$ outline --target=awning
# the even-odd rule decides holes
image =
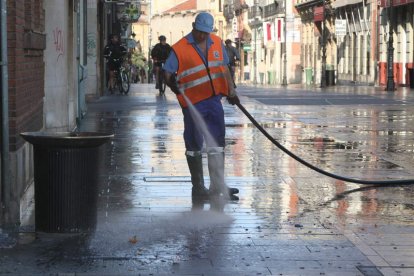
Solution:
[[[336,1],[332,3],[332,7],[334,8],[338,8],[350,5],[354,5],[360,3],[362,4],[363,2],[363,0],[336,0]]]
[[[314,7],[314,22],[320,22],[324,20],[325,18],[325,10],[324,6],[319,6],[321,7]]]

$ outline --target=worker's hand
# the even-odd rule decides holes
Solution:
[[[228,102],[232,105],[236,105],[240,104],[240,101],[237,95],[235,94],[236,95],[228,96],[227,98]]]
[[[171,91],[175,93],[176,95],[181,94],[177,83],[175,82],[167,82],[167,84],[171,90]]]
[[[176,95],[181,94],[177,85],[172,85],[174,86],[170,86],[170,88]]]
[[[169,77],[171,78],[167,81],[167,84],[170,88],[176,95],[181,94],[179,89],[178,84],[176,80],[176,76],[177,75],[173,74]]]

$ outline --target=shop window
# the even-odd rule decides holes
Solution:
[[[372,3],[367,3],[365,7],[365,18],[369,21],[371,21],[371,7]]]
[[[350,48],[351,42],[351,37],[349,34],[345,36],[345,59],[345,73],[350,74],[351,72],[352,61],[351,60],[351,46]]]
[[[407,49],[413,49],[407,51],[409,56],[408,55],[408,60],[414,61],[414,38],[414,6],[411,10],[411,12],[409,12],[412,16],[411,21],[410,18],[408,18],[407,23],[408,24],[407,29],[407,46],[406,44]]]
[[[309,62],[309,67],[312,67],[312,65],[314,62],[314,56],[312,55],[313,51],[313,45],[309,44],[311,45],[308,45],[309,51],[308,51],[310,63]]]
[[[274,50],[270,50],[270,57],[269,55],[270,64],[273,65],[274,63],[274,57],[275,53],[274,55]]]
[[[405,48],[406,44],[406,27],[404,23],[403,25],[403,18],[400,18],[396,20],[397,27],[396,25],[397,33],[397,58],[396,62],[405,62],[406,50]]]
[[[381,55],[380,60],[382,61],[386,60],[386,53],[388,38],[388,34],[386,31],[386,26],[384,25],[383,24],[380,28],[380,32],[382,39],[380,39],[380,51]]]
[[[364,62],[365,60],[364,54],[365,50],[365,39],[364,35],[360,35],[359,37],[360,42],[359,47],[359,72],[361,75],[365,74],[364,70],[365,66]]]
[[[360,60],[360,53],[359,51],[360,47],[359,42],[360,44],[360,38],[358,34],[354,33],[353,42],[353,64],[354,72],[358,74],[360,74],[359,70]]]
[[[339,51],[339,65],[340,67],[338,69],[340,73],[345,73],[345,62],[346,64],[345,57],[345,38],[347,37],[343,36],[345,37],[340,38]]]

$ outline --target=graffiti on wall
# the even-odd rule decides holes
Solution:
[[[87,56],[90,57],[96,57],[96,33],[90,32],[87,35]]]
[[[53,31],[53,40],[55,48],[55,50],[58,56],[57,57],[57,61],[59,61],[59,58],[64,55],[64,35],[62,30],[58,27],[56,27]]]

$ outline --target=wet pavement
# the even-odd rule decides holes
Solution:
[[[103,131],[115,133],[115,138],[103,148],[105,156],[100,182],[96,230],[86,234],[59,234],[35,233],[32,220],[28,219],[15,239],[7,239],[5,232],[0,234],[0,273],[15,275],[58,274],[75,275],[414,275],[414,185],[371,186],[348,183],[323,176],[305,167],[283,153],[264,137],[236,107],[225,104],[227,130],[226,149],[226,183],[240,189],[240,201],[195,204],[191,199],[191,184],[184,153],[182,114],[173,94],[167,90],[166,96],[158,96],[152,85],[133,85],[129,95],[106,96],[88,104],[88,113],[81,126],[81,131]],[[392,94],[372,87],[333,87],[327,90],[305,89],[257,88],[244,86],[238,88],[244,106],[268,132],[286,147],[307,161],[329,172],[349,177],[369,180],[414,179],[414,91],[401,89]],[[207,160],[203,157],[205,178],[208,184]]]

